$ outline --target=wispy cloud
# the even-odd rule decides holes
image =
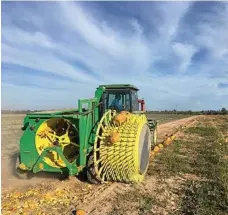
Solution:
[[[140,95],[147,99],[147,108],[162,109],[175,108],[177,104],[182,109],[189,109],[218,108],[222,105],[228,106],[228,95],[227,88],[222,87],[221,83],[226,83],[228,58],[228,20],[228,8],[226,3],[213,3],[213,7],[208,3],[199,6],[199,2],[82,2],[3,2],[2,8],[2,108],[50,108],[75,107],[78,98],[91,97],[99,84],[116,83],[131,83],[137,85],[141,90]],[[200,8],[207,8],[207,11]]]
[[[228,82],[226,83],[220,83],[218,84],[218,88],[228,88]]]
[[[192,58],[197,51],[197,48],[193,45],[186,44],[180,43],[174,43],[173,46],[174,51],[179,58],[180,58],[180,62],[179,67],[180,65],[180,71],[186,71],[191,64]]]

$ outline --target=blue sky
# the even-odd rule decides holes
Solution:
[[[49,109],[77,107],[77,99],[82,98],[93,98],[96,87],[101,84],[122,83],[131,83],[140,88],[139,95],[145,99],[147,109],[162,110],[175,108],[185,110],[220,109],[224,107],[228,108],[228,3],[224,2],[2,2],[2,109]]]

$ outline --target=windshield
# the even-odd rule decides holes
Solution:
[[[125,110],[127,111],[131,111],[130,102],[130,91],[112,91],[108,92],[107,102],[107,106],[109,109],[113,109],[119,111]]]

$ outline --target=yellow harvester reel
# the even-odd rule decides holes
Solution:
[[[78,132],[77,132],[75,127],[68,120],[61,118],[52,118],[43,122],[39,127],[36,133],[35,141],[36,149],[39,155],[47,148],[50,147],[54,147],[52,146],[57,145],[61,146],[63,153],[67,159],[67,160],[71,162],[75,160],[79,152],[79,145],[76,143],[78,142],[77,138]],[[47,156],[44,157],[44,161],[50,166],[57,168],[67,167],[63,160],[58,156],[57,152],[53,151],[49,151],[47,155]]]
[[[149,162],[150,149],[151,145],[151,134],[147,123],[147,119],[144,114],[140,115],[132,114],[128,112],[122,112],[118,114],[114,111],[108,110],[103,116],[97,128],[96,137],[94,145],[94,162],[95,170],[97,177],[101,182],[108,181],[116,181],[129,183],[130,182],[137,182],[142,181],[147,170]]]

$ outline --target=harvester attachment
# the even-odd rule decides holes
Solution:
[[[75,126],[67,120],[62,118],[51,118],[50,120],[44,121],[38,129],[36,135],[35,144],[36,142],[36,149],[39,155],[41,155],[45,149],[56,146],[60,147],[65,159],[70,163],[74,161],[79,152],[78,135],[78,133]],[[61,168],[66,167],[66,163],[64,162],[63,158],[60,157],[56,151],[52,150],[48,150],[47,154],[43,157],[44,162],[48,164],[49,166],[57,168]]]
[[[129,113],[124,111],[118,114],[114,111],[109,110],[105,113],[101,119],[96,132],[96,136],[94,145],[94,149],[92,158],[94,163],[94,169],[96,180],[101,182],[110,181],[114,181],[130,183],[142,181],[147,170],[149,162],[149,157],[151,145],[151,135],[146,116],[143,114],[138,115]],[[92,178],[90,174],[88,178]]]
[[[36,173],[42,171],[62,172],[63,168],[71,170],[75,165],[76,159],[79,154],[79,140],[78,133],[77,129],[74,124],[67,119],[61,118],[51,118],[42,121],[37,127],[35,131],[31,130],[32,126],[26,130],[22,138],[21,145],[21,154],[23,155],[26,166],[21,160],[21,156],[19,156],[16,165],[16,171],[17,175],[21,178],[26,178],[30,171]],[[30,154],[30,156],[25,156],[26,152]],[[27,145],[27,141],[31,143]]]

